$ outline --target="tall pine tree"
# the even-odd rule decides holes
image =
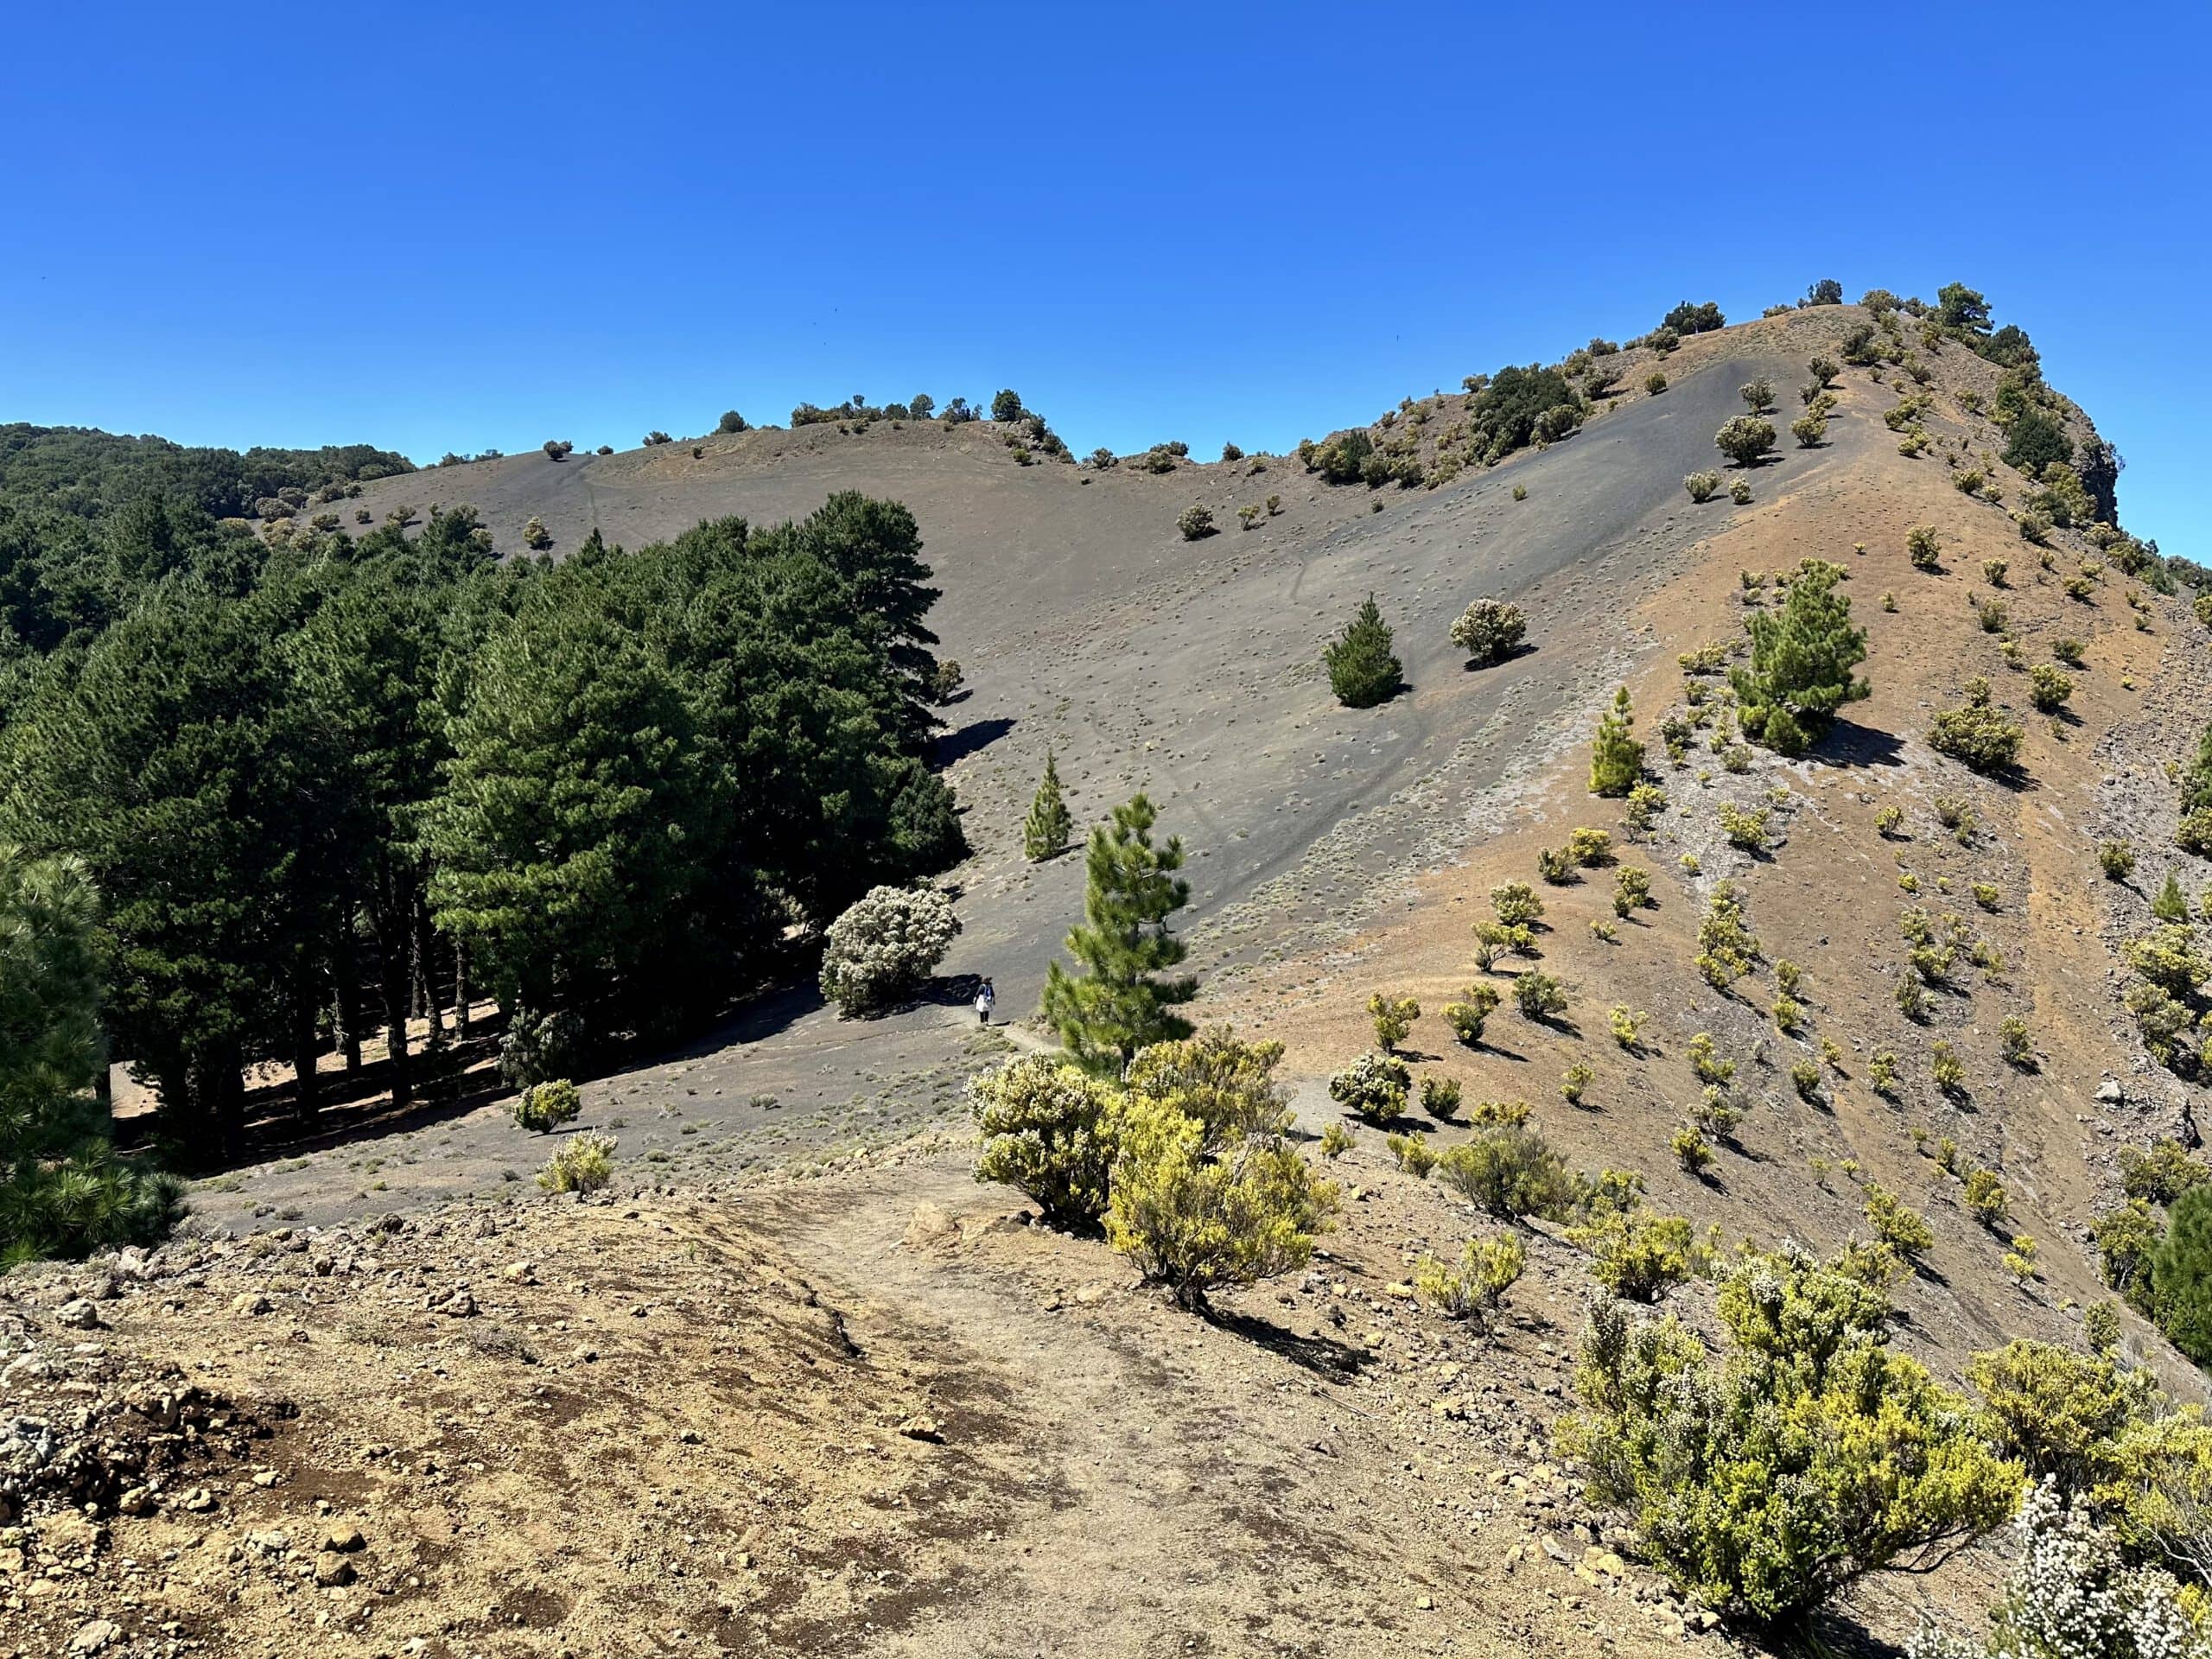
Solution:
[[[1143,1046],[1188,1036],[1193,1027],[1173,1010],[1196,995],[1194,977],[1160,978],[1185,958],[1187,947],[1166,931],[1167,918],[1189,901],[1189,883],[1173,874],[1184,862],[1179,837],[1155,848],[1151,839],[1157,810],[1141,792],[1091,831],[1088,848],[1085,920],[1067,935],[1067,950],[1084,971],[1071,975],[1057,961],[1049,966],[1042,1012],[1064,1045],[1088,1068],[1118,1071]]]
[[[84,1254],[99,1246],[155,1240],[168,1224],[179,1188],[175,1181],[112,1157],[107,1138],[107,1111],[92,1091],[107,1059],[99,1014],[95,892],[75,859],[34,859],[12,847],[0,846],[0,1269],[36,1256]]]
[[[1866,656],[1865,631],[1851,626],[1849,599],[1835,590],[1846,573],[1834,563],[1808,558],[1793,575],[1781,611],[1755,613],[1745,620],[1752,646],[1751,665],[1731,670],[1731,681],[1739,705],[1739,726],[1745,735],[1783,754],[1801,753],[1840,704],[1868,696],[1868,683],[1851,672]]]
[[[1634,721],[1630,694],[1624,686],[1618,690],[1611,709],[1601,717],[1593,742],[1588,789],[1594,796],[1620,798],[1627,796],[1641,777],[1643,761],[1643,746],[1632,736]]]
[[[1401,687],[1402,665],[1393,652],[1393,632],[1382,619],[1371,593],[1338,638],[1325,647],[1325,658],[1332,690],[1343,705],[1353,708],[1369,708],[1387,700]]]
[[[1065,803],[1053,754],[1049,747],[1045,770],[1024,824],[1024,853],[1028,861],[1041,861],[1057,856],[1068,848],[1071,829],[1071,816]]]

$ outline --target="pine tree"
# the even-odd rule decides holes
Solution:
[[[1067,950],[1084,971],[1071,975],[1057,961],[1049,966],[1042,1012],[1064,1045],[1087,1067],[1119,1071],[1137,1051],[1153,1043],[1187,1037],[1193,1027],[1173,1011],[1196,994],[1196,979],[1157,977],[1185,959],[1188,947],[1166,931],[1167,918],[1188,901],[1189,884],[1173,874],[1184,862],[1179,837],[1155,849],[1150,836],[1158,814],[1141,792],[1114,810],[1112,823],[1094,827],[1088,845],[1085,919],[1067,935]]]
[[[1630,694],[1624,686],[1618,689],[1611,710],[1602,715],[1593,741],[1588,789],[1592,794],[1611,798],[1625,798],[1643,775],[1643,745],[1632,737],[1634,721]]]
[[[1324,649],[1332,690],[1344,707],[1368,708],[1385,701],[1401,687],[1402,664],[1392,651],[1393,632],[1382,619],[1371,593],[1338,637]]]
[[[1739,722],[1745,734],[1781,753],[1802,753],[1821,722],[1843,703],[1868,696],[1868,683],[1850,672],[1866,656],[1865,631],[1851,626],[1849,600],[1835,590],[1843,569],[1831,563],[1807,559],[1793,575],[1780,613],[1756,612],[1746,620],[1753,652],[1751,667],[1732,670],[1731,680],[1740,707]]]
[[[2202,1364],[2212,1359],[2212,1188],[2199,1186],[2180,1194],[2170,1210],[2167,1230],[2152,1255],[2150,1273],[2157,1323],[2176,1346]]]
[[[2175,873],[2169,869],[2161,888],[2152,902],[2152,912],[2158,919],[2168,922],[2186,922],[2190,915],[2188,900]]]
[[[1049,747],[1045,770],[1024,825],[1024,853],[1028,861],[1043,861],[1065,852],[1070,840],[1072,818],[1064,801],[1053,753]]]
[[[99,1246],[153,1242],[168,1225],[178,1192],[175,1181],[112,1158],[105,1133],[105,1113],[92,1092],[107,1058],[99,1015],[95,893],[82,865],[73,859],[32,859],[15,848],[0,846],[0,1269],[37,1255],[81,1255]]]

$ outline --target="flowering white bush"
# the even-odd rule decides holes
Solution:
[[[2021,1544],[2021,1558],[2008,1578],[2005,1598],[1992,1610],[1992,1632],[1980,1646],[1924,1623],[1907,1649],[1910,1659],[2202,1659],[2212,1649],[2181,1605],[2177,1580],[2161,1570],[2126,1567],[2114,1537],[2059,1497],[2055,1483],[2047,1479],[2025,1493],[2015,1525]]]
[[[1361,1054],[1329,1080],[1330,1096],[1368,1123],[1380,1125],[1403,1114],[1412,1079],[1408,1065],[1397,1057],[1370,1050]]]
[[[820,976],[822,990],[845,1014],[853,1015],[880,1007],[920,983],[942,960],[960,928],[948,898],[933,889],[879,886],[847,910],[828,928]]]

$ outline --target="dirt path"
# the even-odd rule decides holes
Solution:
[[[747,1204],[748,1222],[772,1235],[828,1297],[844,1296],[848,1324],[865,1347],[870,1328],[898,1329],[909,1342],[941,1332],[945,1366],[995,1402],[1019,1439],[977,1450],[1007,1503],[1002,1522],[974,1543],[986,1566],[960,1597],[873,1650],[890,1654],[1340,1654],[1589,1652],[1618,1618],[1643,1637],[1673,1634],[1680,1620],[1657,1600],[1589,1618],[1576,1581],[1522,1525],[1529,1470],[1548,1475],[1541,1448],[1518,1430],[1453,1423],[1432,1400],[1465,1365],[1414,1338],[1408,1352],[1379,1332],[1301,1333],[1292,1304],[1306,1306],[1371,1276],[1359,1265],[1322,1262],[1301,1289],[1224,1298],[1220,1321],[1195,1319],[1134,1287],[1125,1265],[1099,1247],[1013,1221],[1001,1189],[977,1189],[958,1160],[847,1179],[831,1193],[794,1189]],[[1509,1554],[1530,1562],[1516,1583]]]

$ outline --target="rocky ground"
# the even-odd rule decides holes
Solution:
[[[823,1176],[764,1176],[718,1192],[457,1204],[365,1224],[176,1242],[155,1253],[10,1277],[0,1306],[7,1433],[0,1440],[0,1652],[250,1655],[798,1654],[1590,1654],[1724,1640],[1643,1567],[1550,1449],[1552,1424],[1568,1397],[1583,1278],[1577,1251],[1535,1229],[1529,1271],[1494,1331],[1452,1324],[1414,1306],[1408,1275],[1420,1250],[1452,1249],[1475,1222],[1441,1192],[1357,1150],[1337,1162],[1347,1215],[1307,1273],[1224,1300],[1203,1320],[1144,1293],[1102,1243],[1049,1233],[1001,1191],[975,1186],[957,1137],[926,1137]]]

